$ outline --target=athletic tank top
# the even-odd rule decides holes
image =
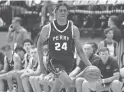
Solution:
[[[38,62],[32,58],[31,59],[31,63],[33,71],[37,71],[36,70],[38,66]]]
[[[9,71],[13,70],[14,66],[14,62],[12,58],[12,60],[7,59],[9,58],[5,56],[5,60],[7,61],[8,65],[8,71]]]
[[[27,68],[29,62],[30,56],[30,55],[26,53],[24,57],[24,60],[22,62],[22,69]]]
[[[67,22],[67,25],[65,29],[64,30],[60,30],[56,27],[55,22],[54,20],[51,24],[50,22],[50,28],[48,40],[49,54],[50,59],[61,60],[67,60],[65,61],[69,60],[73,60],[74,58],[74,51],[75,49],[73,35],[73,23],[70,21]]]

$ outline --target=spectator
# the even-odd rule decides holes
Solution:
[[[121,32],[119,28],[118,29],[119,19],[117,16],[113,15],[109,17],[108,22],[108,27],[109,25],[110,29],[111,27],[114,32],[113,40],[117,41],[119,43],[121,39]]]
[[[106,47],[104,47],[99,50],[99,55],[101,59],[97,61],[93,62],[93,65],[97,66],[100,70],[102,74],[103,78],[102,76],[102,80],[95,81],[89,82],[91,81],[87,81],[85,80],[82,85],[82,90],[83,88],[82,92],[86,92],[97,91],[95,92],[107,91],[111,90],[113,92],[123,92],[121,91],[122,85],[122,84],[119,80],[119,66],[117,62],[118,61],[113,58],[109,56],[109,49]]]
[[[94,43],[93,42],[85,43],[83,47],[83,50],[85,54],[87,56],[90,62],[92,63],[92,62],[94,62],[100,59],[97,55],[95,55],[95,53],[97,49],[96,49],[97,45]],[[79,72],[83,71],[83,69],[87,66],[83,62],[80,61],[80,63],[79,66],[76,67],[70,74],[70,77],[77,77],[78,76]],[[82,92],[82,85],[84,78],[80,77],[76,79],[76,89],[77,89],[77,92]],[[96,45],[96,47],[94,46],[94,44]],[[95,48],[94,47],[95,47]]]
[[[26,52],[24,59],[22,63],[22,70],[16,71],[15,73],[16,77],[15,81],[16,80],[18,88],[18,92],[24,92],[24,90],[22,84],[21,77],[20,79],[21,74],[22,74],[27,70],[27,66],[28,66],[31,55],[30,57],[30,50],[32,45],[32,41],[29,39],[25,39],[27,40],[24,40],[23,44],[23,48]]]
[[[12,70],[12,65],[11,67],[12,63],[9,61],[12,61],[12,50],[10,45],[6,44],[2,46],[1,49],[5,56],[2,58],[4,58],[4,62],[3,65],[4,63],[3,68],[0,72],[0,75],[4,74]],[[6,83],[4,79],[0,79],[0,91],[2,92],[7,91],[6,87]]]
[[[103,47],[107,47],[109,50],[110,55],[116,58],[117,60],[118,52],[118,43],[114,40],[113,39],[113,29],[112,28],[108,28],[106,29],[105,29],[104,33],[106,38],[102,41],[100,42],[99,49]]]
[[[32,92],[33,90],[30,83],[29,78],[32,76],[38,76],[39,74],[38,70],[39,72],[38,68],[39,70],[39,61],[37,49],[36,47],[31,47],[30,52],[31,57],[29,63],[29,64],[25,72],[20,76],[22,81],[23,87],[25,92]]]
[[[6,68],[4,70],[5,73],[1,74],[0,77],[1,80],[6,80],[8,84],[10,92],[11,90],[12,92],[13,86],[13,80],[11,79],[15,78],[15,71],[20,70],[22,66],[22,64],[21,63],[24,58],[25,50],[23,48],[19,47],[18,46],[15,50],[15,54],[14,52],[12,56],[12,52],[12,50],[10,46],[11,45],[7,45],[1,48],[4,50],[5,52],[7,56],[8,55],[9,57],[9,61],[8,58],[5,58]],[[7,51],[5,51],[5,50],[9,50]],[[10,57],[9,55],[11,55]]]
[[[12,44],[13,46],[11,47],[16,48],[17,44],[19,46],[23,46],[23,41],[26,39],[30,39],[30,37],[27,31],[25,30],[27,29],[25,29],[21,26],[22,20],[20,17],[15,17],[12,21],[12,23],[9,28],[8,37],[8,42]]]
[[[13,59],[14,65],[13,63],[13,68],[10,72],[0,75],[0,79],[8,80],[7,81],[10,92],[13,90],[13,86],[14,82],[13,79],[15,79],[15,75],[16,77],[15,72],[16,71],[17,71],[21,69],[22,69],[22,62],[24,59],[25,51],[22,47],[18,47],[15,49],[15,53],[13,55]]]

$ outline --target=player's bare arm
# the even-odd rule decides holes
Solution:
[[[37,46],[39,57],[40,65],[40,69],[41,73],[45,73],[45,67],[43,63],[43,44],[45,41],[45,39],[46,41],[49,33],[49,25],[50,24],[46,25],[42,28],[39,39],[38,40]]]
[[[80,43],[80,33],[77,27],[75,26],[73,26],[74,36],[75,44],[77,51],[77,53],[81,59],[81,61],[85,63],[85,65],[89,66],[90,65],[91,65],[90,61],[88,59],[85,55],[82,49],[82,47]]]

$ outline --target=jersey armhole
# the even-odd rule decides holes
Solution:
[[[47,39],[49,39],[51,32],[51,23],[49,23],[49,30]]]
[[[71,27],[72,33],[72,37],[74,40],[74,27],[72,26],[74,26],[72,21],[69,22],[71,22]]]

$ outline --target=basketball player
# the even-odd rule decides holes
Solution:
[[[15,50],[15,52],[13,56],[12,54],[11,60],[12,61],[7,61],[9,60],[5,61],[8,62],[9,66],[8,65],[9,69],[8,67],[9,72],[5,73],[0,75],[0,80],[6,80],[8,84],[10,92],[11,90],[12,92],[13,86],[13,80],[11,79],[15,78],[15,74],[14,76],[15,72],[15,71],[20,70],[22,66],[22,64],[21,63],[24,58],[25,50],[21,47],[17,47]],[[9,48],[12,48],[10,46],[9,44]],[[10,52],[12,53],[12,51]]]
[[[60,74],[57,72],[60,71],[62,71],[61,74],[56,77],[55,82],[51,90],[51,92],[60,92],[60,91],[64,83],[64,87],[70,87],[72,83],[72,81],[68,75],[72,70],[74,57],[74,53],[75,47],[76,47],[78,55],[79,55],[81,59],[87,66],[92,64],[90,62],[87,58],[86,58],[82,49],[82,47],[80,43],[80,34],[78,29],[72,22],[67,19],[69,12],[68,5],[63,2],[62,2],[58,4],[55,11],[55,15],[56,19],[51,23],[43,27],[41,32],[40,35],[38,42],[38,48],[39,58],[41,62],[40,63],[41,73],[45,73],[45,68],[43,64],[43,42],[48,39],[49,55],[49,62],[48,67],[51,63],[53,66],[50,70],[56,75],[56,73]],[[53,67],[56,71],[53,70],[52,69]]]

